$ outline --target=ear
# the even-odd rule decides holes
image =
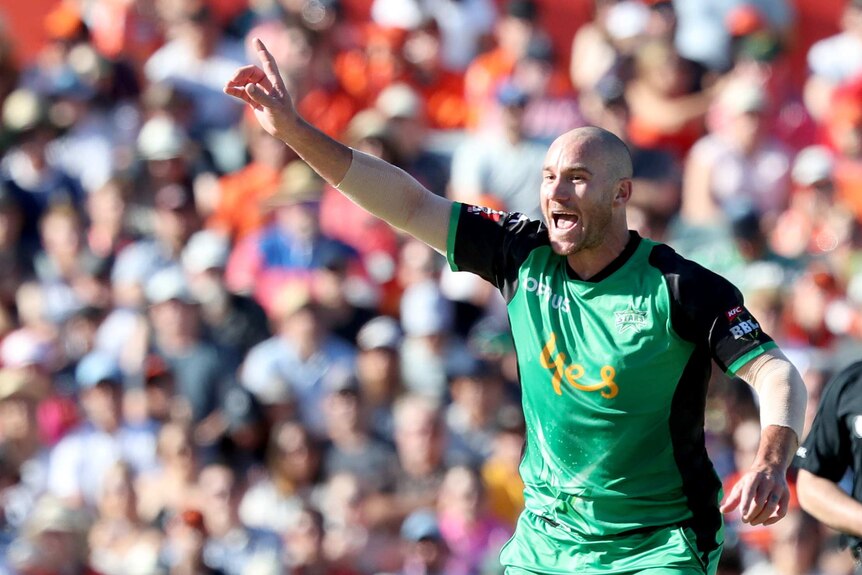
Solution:
[[[632,180],[628,178],[624,178],[619,181],[616,188],[613,203],[614,207],[620,207],[625,205],[630,200],[632,192]]]

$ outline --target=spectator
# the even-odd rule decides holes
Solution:
[[[299,419],[317,436],[324,434],[324,423],[319,416],[325,391],[323,382],[327,372],[340,366],[352,371],[355,353],[349,344],[331,334],[321,322],[318,306],[311,298],[308,288],[301,283],[286,286],[272,312],[275,335],[251,349],[244,362],[240,377],[242,384],[264,404],[280,400],[287,394],[295,405]]]
[[[366,415],[359,391],[358,383],[353,374],[340,370],[332,370],[327,374],[324,385],[328,391],[323,404],[326,421],[328,443],[324,454],[323,465],[325,478],[338,473],[351,473],[359,480],[363,491],[377,492],[392,488],[397,467],[396,457],[393,449],[378,439],[371,436],[367,428]]]
[[[197,302],[191,297],[181,271],[175,268],[161,271],[152,277],[147,284],[148,314],[152,328],[151,337],[147,343],[147,352],[151,351],[163,359],[174,376],[177,393],[186,402],[187,416],[195,425],[204,424],[195,431],[196,443],[211,444],[218,440],[219,410],[224,396],[233,381],[233,371],[237,365],[238,358],[236,349],[221,349],[206,339],[202,331],[200,312]]]
[[[207,7],[191,5],[181,14],[175,30],[176,36],[158,50],[147,60],[144,70],[149,82],[168,82],[174,84],[192,97],[196,103],[192,132],[205,137],[209,132],[228,128],[240,118],[241,108],[223,97],[221,87],[235,68],[246,63],[241,45],[220,34],[212,13]]]
[[[395,398],[402,392],[399,349],[402,339],[401,329],[396,320],[386,316],[378,316],[364,325],[357,334],[358,353],[356,360],[356,375],[359,387],[360,396],[368,411],[371,431],[381,438],[391,442],[393,437],[392,410]]]
[[[492,443],[492,452],[481,468],[482,479],[487,491],[489,511],[498,519],[513,530],[524,503],[524,486],[518,471],[524,445],[525,425],[523,415],[519,408],[510,405],[503,408],[497,413],[497,431]]]
[[[15,135],[15,146],[6,151],[0,163],[0,182],[14,194],[24,215],[23,237],[30,241],[35,240],[37,231],[36,224],[50,205],[61,203],[69,204],[77,208],[83,199],[83,190],[79,181],[58,167],[52,164],[47,155],[47,147],[56,134],[56,126],[52,124],[49,114],[48,103],[43,97],[29,90],[21,89],[15,91],[6,98],[2,111],[3,128]]]
[[[264,310],[250,297],[229,292],[224,283],[224,272],[229,258],[229,245],[226,238],[214,232],[205,230],[192,235],[183,250],[181,259],[188,283],[190,293],[199,304],[201,316],[207,332],[214,343],[221,348],[235,351],[243,358],[251,348],[269,337],[269,325]]]
[[[356,572],[348,566],[340,566],[332,563],[326,556],[324,552],[324,518],[320,512],[312,508],[306,507],[300,511],[298,518],[287,530],[285,534],[285,554],[286,572],[292,575],[299,575],[310,572],[326,575],[354,575]]]
[[[501,111],[500,131],[472,136],[455,150],[452,162],[450,197],[462,201],[483,204],[482,196],[488,195],[496,201],[495,209],[501,208],[522,213],[534,218],[540,218],[535,200],[535,186],[540,180],[545,148],[544,144],[528,139],[524,132],[524,112],[530,97],[521,89],[510,83],[504,83],[496,93],[496,101]]]
[[[404,563],[399,575],[441,575],[450,573],[449,568],[449,551],[441,533],[438,521],[434,512],[429,509],[419,509],[408,516],[402,524],[400,532],[403,546]]]
[[[131,469],[123,463],[119,462],[107,469],[103,479],[97,507],[98,515],[89,533],[89,542],[91,562],[94,568],[104,575],[118,575],[126,573],[131,562],[148,560],[149,564],[155,564],[160,543],[158,532],[147,527],[138,516]]]
[[[293,161],[283,170],[280,187],[277,193],[265,201],[265,206],[272,209],[272,221],[258,233],[250,236],[237,245],[230,257],[226,273],[226,281],[233,291],[253,293],[256,299],[267,309],[272,305],[274,296],[280,286],[293,275],[302,275],[323,265],[329,258],[339,255],[353,256],[355,252],[346,245],[323,234],[320,229],[319,218],[319,203],[324,183],[303,161]]]
[[[223,176],[218,182],[218,197],[214,212],[208,220],[208,226],[235,240],[240,240],[249,234],[258,231],[264,224],[264,211],[260,205],[277,190],[282,170],[290,158],[289,149],[262,129],[257,121],[249,118],[250,114],[246,113],[242,124],[250,159],[248,165],[237,171]]]
[[[301,508],[317,499],[318,486],[322,476],[322,449],[318,443],[300,423],[290,420],[281,422],[272,429],[266,458],[267,473],[258,481],[251,485],[243,497],[239,509],[240,517],[245,524],[282,533],[297,520]]]
[[[158,466],[154,469],[141,475],[135,483],[135,491],[138,497],[137,506],[137,513],[144,522],[164,528],[174,516],[181,514],[195,497],[197,488],[196,483],[198,468],[194,445],[190,429],[181,423],[167,422],[159,431],[156,451]]]
[[[717,112],[725,114],[724,123],[698,142],[692,150],[687,161],[683,197],[683,216],[693,224],[703,224],[721,219],[733,205],[746,204],[763,216],[774,219],[786,205],[789,189],[789,181],[791,160],[789,150],[767,133],[763,124],[763,116],[768,105],[766,95],[761,86],[741,80],[727,84],[719,97]]]
[[[448,470],[441,486],[437,504],[437,513],[440,531],[451,554],[446,573],[452,575],[467,575],[483,572],[487,565],[496,560],[500,550],[513,533],[513,529],[502,524],[489,513],[483,484],[479,475],[473,468],[466,466],[455,466]]]
[[[162,553],[164,562],[170,575],[225,575],[225,571],[207,565],[204,560],[205,545],[207,540],[207,532],[203,515],[199,510],[191,508],[186,509],[172,517],[166,529],[166,538]]]
[[[198,482],[200,502],[203,513],[207,537],[204,547],[204,561],[210,568],[221,570],[227,575],[241,575],[251,572],[249,565],[254,565],[256,569],[275,569],[279,561],[282,547],[278,537],[275,533],[263,529],[246,526],[239,518],[238,511],[242,488],[233,472],[226,466],[218,464],[210,464],[201,470]]]
[[[115,360],[101,352],[93,352],[83,358],[76,369],[75,375],[80,391],[80,397],[86,420],[56,445],[51,454],[48,476],[48,488],[55,495],[78,504],[96,505],[107,470],[119,460],[127,461],[136,474],[152,469],[155,465],[156,432],[151,424],[133,426],[124,421],[120,405],[123,377]]]

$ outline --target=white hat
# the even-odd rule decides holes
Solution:
[[[145,160],[165,160],[180,157],[188,142],[188,138],[184,130],[173,120],[164,116],[157,116],[147,121],[141,129],[137,139],[138,151]]]
[[[820,181],[827,180],[831,178],[834,165],[834,157],[831,151],[824,146],[815,145],[807,147],[802,150],[797,154],[793,164],[791,175],[794,182],[803,186],[810,186]]]
[[[405,83],[397,83],[389,86],[380,93],[376,101],[376,108],[385,116],[389,118],[414,118],[418,116],[422,110],[423,103],[416,91]]]
[[[49,342],[41,338],[29,330],[23,328],[12,332],[5,337],[0,345],[0,359],[5,367],[14,368],[20,368],[30,366],[45,366],[51,359],[53,348]]]
[[[356,337],[356,341],[359,348],[364,351],[376,349],[397,349],[401,343],[402,333],[397,321],[390,317],[386,316],[378,316],[368,321],[359,331]]]
[[[145,288],[145,293],[147,300],[151,305],[155,305],[173,300],[177,300],[186,303],[196,303],[188,289],[182,270],[177,267],[169,267],[156,272],[148,281]]]
[[[214,268],[223,269],[227,263],[230,251],[229,240],[221,234],[210,230],[203,230],[192,235],[182,253],[182,263],[184,268],[191,273],[202,272]]]

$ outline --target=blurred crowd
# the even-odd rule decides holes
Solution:
[[[359,209],[320,179],[221,89],[237,67],[256,61],[250,39],[260,37],[273,52],[301,115],[335,138],[398,165],[438,195],[537,217],[541,166],[548,142],[571,128],[591,123],[611,130],[631,146],[636,172],[629,218],[631,227],[730,278],[744,293],[748,307],[804,374],[809,393],[809,424],[828,376],[862,353],[862,0],[842,0],[833,35],[818,39],[800,60],[789,56],[804,26],[789,0],[62,0],[41,20],[47,40],[36,55],[20,55],[7,26],[0,31],[0,575],[496,574],[498,551],[510,536],[524,499],[517,471],[524,434],[513,345],[501,296],[477,277],[449,272],[443,257]],[[788,517],[775,526],[753,528],[728,515],[722,575],[848,575],[855,567],[838,536],[801,512],[794,497]],[[745,384],[716,373],[707,403],[707,446],[727,489],[752,460],[760,434],[756,399]],[[576,25],[553,15],[572,6],[589,16]]]

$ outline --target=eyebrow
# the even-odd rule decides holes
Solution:
[[[589,175],[593,175],[592,171],[584,165],[580,164],[575,164],[570,166],[566,166],[562,171],[564,173],[581,172],[585,173]],[[547,165],[543,167],[543,172],[553,172],[555,167]]]

